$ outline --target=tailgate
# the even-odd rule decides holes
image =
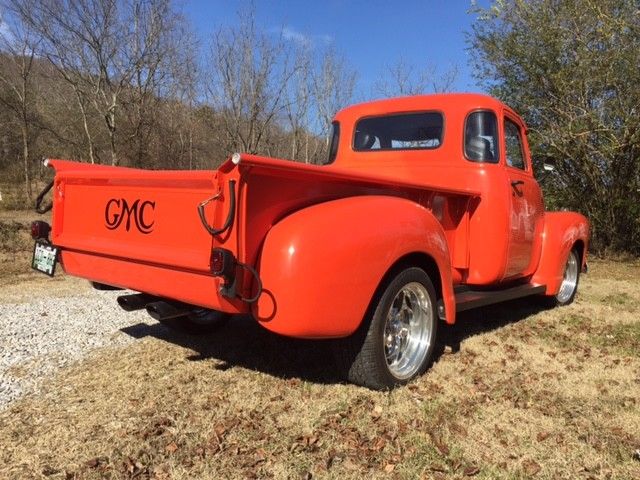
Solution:
[[[217,171],[153,171],[92,165],[65,161],[53,160],[48,163],[55,168],[54,203],[52,242],[63,250],[102,256],[196,272],[209,272],[212,243],[212,237],[203,227],[198,216],[197,205],[217,191]]]

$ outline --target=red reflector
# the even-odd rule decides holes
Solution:
[[[34,221],[31,225],[31,235],[33,239],[40,239],[47,238],[51,229],[51,227],[46,222],[42,221]]]
[[[220,250],[214,250],[212,254],[211,263],[211,269],[213,273],[217,275],[221,273],[224,269],[224,256]]]

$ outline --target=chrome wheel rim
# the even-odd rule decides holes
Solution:
[[[559,302],[563,303],[569,300],[572,296],[577,286],[579,271],[578,259],[575,252],[571,251],[566,265],[562,282],[558,293],[556,297]]]
[[[431,299],[425,286],[417,282],[413,282],[404,286],[396,295],[387,314],[384,330],[383,344],[386,363],[391,374],[398,379],[406,379],[411,377],[419,371],[427,355],[433,339],[434,317]]]

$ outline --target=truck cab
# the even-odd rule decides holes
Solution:
[[[516,113],[504,104],[490,97],[471,94],[452,94],[385,100],[352,107],[336,115],[332,140],[338,151],[328,161],[336,166],[357,170],[374,170],[409,180],[420,180],[453,189],[475,191],[477,195],[461,197],[433,193],[426,201],[416,197],[440,219],[448,235],[455,283],[483,285],[505,282],[532,275],[538,265],[544,224],[544,204],[541,190],[534,176],[524,123]]]

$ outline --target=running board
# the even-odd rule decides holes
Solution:
[[[456,304],[456,312],[460,312],[484,306],[533,295],[542,294],[546,291],[546,285],[540,285],[524,284],[498,290],[474,290],[468,287],[464,286],[456,288],[455,298]],[[444,307],[441,300],[438,305],[439,318],[444,320]]]

